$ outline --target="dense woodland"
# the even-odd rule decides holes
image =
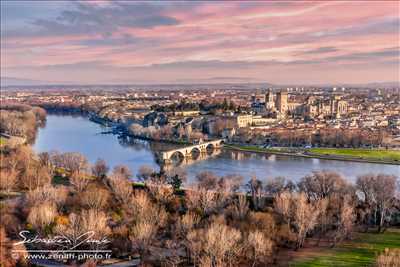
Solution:
[[[1,150],[0,182],[2,195],[0,210],[2,223],[0,227],[1,249],[0,260],[3,266],[27,265],[21,251],[19,258],[11,257],[12,242],[19,239],[18,233],[22,230],[28,230],[43,237],[49,237],[61,234],[73,237],[92,230],[98,238],[106,237],[112,242],[95,247],[112,249],[113,257],[124,259],[137,258],[142,266],[266,266],[282,263],[279,254],[283,251],[301,249],[309,237],[329,243],[333,247],[344,240],[351,239],[354,232],[361,231],[383,232],[389,227],[398,227],[400,223],[400,208],[398,188],[398,177],[381,174],[376,175],[368,174],[358,177],[354,185],[336,173],[324,171],[312,173],[302,178],[296,183],[280,177],[264,181],[264,177],[244,177],[233,175],[220,177],[210,172],[198,173],[195,183],[186,184],[186,173],[178,167],[166,172],[159,172],[143,165],[135,178],[127,166],[120,165],[110,169],[106,161],[99,159],[93,165],[80,153],[60,153],[56,152],[35,154],[28,144],[11,149]],[[399,259],[398,250],[388,250],[378,258],[377,266],[392,266],[384,264]],[[1,124],[9,125],[10,114],[31,112],[36,114],[33,109],[18,111],[9,109]],[[41,115],[35,115],[35,125],[44,120]],[[80,249],[92,249],[93,245],[84,244]]]
[[[1,159],[1,189],[5,192],[23,192],[22,195],[5,194],[1,206],[2,227],[1,231],[3,240],[17,240],[19,231],[26,229],[45,237],[60,234],[76,234],[94,230],[98,237],[107,236],[112,242],[105,247],[111,248],[115,257],[125,258],[129,256],[140,258],[141,262],[154,266],[249,266],[263,266],[275,264],[280,250],[301,249],[307,238],[312,236],[330,242],[332,246],[351,237],[354,231],[384,231],[387,227],[399,225],[399,201],[396,197],[397,177],[385,175],[367,175],[359,177],[355,184],[351,184],[334,172],[317,172],[302,178],[297,184],[278,177],[264,183],[254,177],[242,187],[243,177],[235,176],[220,177],[208,172],[200,173],[195,184],[182,187],[186,174],[180,169],[161,174],[145,166],[141,167],[137,177],[133,177],[128,167],[118,166],[111,170],[103,160],[98,160],[92,167],[80,153],[44,153],[36,155],[26,146],[22,146]],[[2,260],[7,267],[18,263],[10,258],[8,243],[2,241]],[[132,184],[131,178],[139,180],[145,184]]]
[[[46,111],[39,107],[33,107],[28,105],[20,104],[2,104],[0,108],[0,133],[4,133],[13,136],[24,137],[29,141],[33,141],[36,135],[37,128],[45,125],[46,119]]]

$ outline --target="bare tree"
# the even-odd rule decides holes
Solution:
[[[138,250],[143,261],[148,249],[149,245],[151,244],[159,228],[165,225],[167,215],[164,209],[160,206],[152,203],[148,197],[143,191],[132,196],[131,202],[134,214],[136,215],[134,221],[130,237],[133,247]]]
[[[79,153],[75,152],[69,152],[60,155],[61,159],[61,167],[62,167],[68,170],[72,173],[79,173],[79,174],[83,173],[87,173],[89,168],[89,164],[86,158],[86,157]]]
[[[104,212],[92,209],[88,209],[90,210],[83,210],[80,216],[80,220],[82,229],[82,231],[87,232],[91,231],[95,233],[93,237],[102,238],[106,235],[110,235],[110,229],[107,224],[108,218]]]
[[[97,159],[95,163],[92,167],[92,174],[99,179],[101,179],[105,178],[109,170],[109,168],[104,160],[99,158],[100,159]]]
[[[128,180],[132,178],[132,173],[128,166],[122,165],[118,165],[114,167],[112,174],[114,177],[118,177],[123,179]]]
[[[290,227],[290,223],[292,219],[293,215],[292,208],[292,193],[286,192],[284,192],[275,197],[274,202],[274,208],[277,213],[281,215],[284,221],[286,221],[288,226]]]
[[[247,216],[249,212],[249,205],[247,200],[247,196],[245,195],[239,194],[233,205],[233,213],[232,215],[235,220],[244,220]]]
[[[265,191],[269,194],[273,196],[274,196],[283,192],[286,191],[292,192],[295,188],[295,184],[288,180],[284,177],[277,177],[267,181],[265,188]]]
[[[188,235],[188,247],[194,257],[204,260],[207,259],[207,262],[212,264],[209,266],[227,266],[231,265],[234,259],[239,256],[240,250],[243,248],[241,243],[242,237],[241,232],[228,226],[224,222],[218,221],[214,221],[207,229],[201,230],[192,230]]]
[[[35,189],[36,187],[37,177],[35,168],[36,167],[31,164],[27,165],[24,170],[20,177],[20,180],[22,187],[27,189],[30,191]]]
[[[190,210],[195,210],[200,208],[204,214],[209,214],[214,211],[215,211],[218,206],[218,193],[208,190],[203,189],[205,188],[198,188],[194,189],[190,189],[185,191],[186,197],[186,204]]]
[[[128,203],[130,200],[131,196],[133,192],[131,183],[127,180],[125,175],[121,175],[120,171],[115,174],[114,173],[109,177],[108,181],[115,198],[122,203]]]
[[[138,222],[132,227],[132,233],[130,236],[130,238],[133,244],[133,247],[136,248],[141,256],[142,262],[144,259],[144,257],[147,252],[148,248],[155,236],[158,228],[157,225],[152,222],[148,222],[142,220]]]
[[[145,192],[136,192],[131,199],[132,208],[133,212],[137,215],[137,220],[142,220],[154,222],[156,224],[161,226],[165,224],[166,216],[165,210],[158,204],[154,204]]]
[[[88,185],[90,181],[90,179],[84,176],[85,175],[79,172],[72,172],[72,173],[69,180],[70,182],[75,188],[78,192],[82,192]]]
[[[304,243],[305,238],[308,232],[312,230],[315,226],[317,222],[318,215],[320,211],[311,203],[308,204],[307,197],[302,193],[295,197],[294,201],[292,201],[294,212],[294,218],[293,222],[296,227],[297,237],[297,249],[302,247]]]
[[[150,196],[158,203],[165,205],[166,204],[174,198],[174,192],[172,188],[166,185],[161,184],[152,182],[147,184],[147,187],[149,191]]]
[[[357,188],[362,194],[362,199],[367,206],[374,212],[369,216],[372,217],[375,224],[378,225],[378,231],[380,232],[386,221],[390,221],[390,209],[393,205],[393,201],[395,196],[396,190],[397,177],[390,175],[380,174],[376,175],[366,175],[358,177],[356,182]]]
[[[186,235],[194,226],[200,222],[200,216],[193,212],[188,212],[179,218],[177,224],[178,233],[183,236],[187,236]]]
[[[345,193],[347,189],[347,185],[344,179],[338,174],[334,172],[326,171],[321,171],[319,172],[312,172],[314,174],[303,177],[298,184],[299,189],[306,194],[308,198],[313,200],[317,200],[328,197],[335,193]]]
[[[264,233],[260,232],[262,231],[255,230],[250,232],[247,239],[248,246],[251,248],[253,256],[253,262],[252,266],[255,266],[256,262],[261,260],[262,261],[272,254],[273,244],[273,243],[270,239],[265,237]]]
[[[50,185],[44,185],[46,186],[39,187],[34,190],[30,191],[26,194],[27,205],[30,206],[36,206],[41,205],[41,203],[49,202],[51,203],[55,203],[58,207],[62,207],[66,201],[68,195],[68,191],[66,187],[62,186],[55,187]]]
[[[1,170],[0,173],[0,187],[1,189],[6,191],[7,195],[14,189],[17,183],[17,179],[18,173],[15,169],[11,169],[7,170]]]
[[[39,160],[39,164],[42,166],[46,167],[48,170],[53,171],[53,165],[52,167],[51,157],[49,153],[47,152],[43,152],[38,154]],[[52,175],[54,174],[52,173],[51,173]]]
[[[83,234],[84,234],[84,230],[82,229],[81,220],[80,216],[76,214],[72,211],[68,216],[68,223],[66,224],[57,224],[54,229],[54,233],[65,236],[69,238],[69,240],[78,240],[79,237]]]
[[[198,183],[198,186],[207,190],[214,190],[217,188],[218,178],[217,176],[210,172],[206,171],[202,172],[201,172],[196,175],[196,179]]]
[[[96,186],[95,186],[87,188],[85,191],[82,192],[80,199],[82,204],[87,208],[100,211],[103,207],[105,207],[107,203],[109,198],[109,194],[107,190],[102,189]]]
[[[35,187],[47,185],[51,184],[52,178],[52,171],[47,166],[43,166],[39,164],[38,164],[35,169],[36,171],[36,178]]]
[[[143,165],[141,166],[140,167],[137,176],[137,178],[141,181],[146,181],[152,177],[155,173],[154,169],[151,167],[147,165]]]
[[[30,211],[27,220],[34,228],[42,230],[48,225],[52,223],[57,215],[57,211],[56,206],[54,203],[48,202],[44,202],[37,206],[33,206]]]
[[[248,192],[251,194],[254,207],[257,210],[263,207],[264,206],[263,197],[263,186],[262,181],[258,180],[254,175],[249,182],[247,184]]]
[[[226,193],[233,193],[237,192],[242,184],[244,178],[242,176],[238,175],[228,175],[221,177],[218,181],[218,191]]]
[[[105,213],[97,210],[90,209],[88,210],[83,210],[80,214],[70,213],[68,217],[68,224],[57,224],[54,230],[57,234],[68,237],[68,238],[76,243],[72,244],[78,246],[77,249],[87,246],[94,248],[100,248],[108,244],[106,241],[101,243],[95,242],[81,242],[83,236],[92,236],[91,240],[95,239],[100,240],[105,240],[106,237],[111,234],[110,229],[107,223],[109,219]]]
[[[348,198],[346,198],[343,202],[339,215],[338,223],[338,227],[336,233],[336,234],[333,246],[334,244],[335,246],[337,242],[342,240],[343,238],[346,239],[350,238],[353,228],[355,220],[355,215],[354,208],[351,204]]]

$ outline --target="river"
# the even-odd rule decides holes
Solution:
[[[48,152],[56,150],[60,152],[79,152],[86,156],[91,163],[95,162],[99,157],[103,159],[112,167],[122,163],[129,166],[135,175],[141,165],[148,165],[159,171],[159,167],[156,161],[155,152],[172,146],[164,144],[139,140],[125,140],[111,134],[100,134],[108,129],[81,116],[48,115],[46,126],[40,129],[37,138],[33,147],[36,152]],[[351,181],[355,180],[357,176],[368,173],[380,173],[400,175],[400,165],[377,164],[330,160],[315,159],[287,156],[269,155],[223,150],[201,160],[195,160],[179,165],[188,172],[189,181],[193,180],[196,174],[203,171],[210,171],[219,175],[238,174],[247,179],[254,175],[259,179],[263,180],[273,177],[282,176],[297,181],[302,177],[314,171],[325,170],[331,170],[339,173]]]

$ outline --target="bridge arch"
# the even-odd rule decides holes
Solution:
[[[199,155],[204,154],[210,154],[208,155],[214,154],[214,152],[218,150],[223,143],[222,139],[218,140],[216,140],[202,143],[188,146],[186,147],[165,151],[161,153],[161,158],[165,161],[163,162],[168,162],[173,160],[177,158],[180,159],[186,159],[184,158],[191,159],[195,159],[199,158]]]
[[[207,143],[206,149],[209,150],[214,150],[216,146],[212,143],[208,144]]]
[[[201,153],[201,148],[196,146],[197,147],[193,147],[190,152],[193,159],[197,159]]]
[[[178,162],[181,162],[185,157],[184,153],[183,153],[179,150],[174,151],[171,155],[170,154],[169,160],[172,160],[177,159]]]

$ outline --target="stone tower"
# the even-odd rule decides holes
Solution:
[[[272,89],[268,89],[268,90],[265,96],[265,105],[266,109],[273,109],[275,106],[273,94],[271,90]]]
[[[277,93],[276,103],[276,107],[280,113],[284,114],[287,112],[288,108],[288,93],[285,91],[281,91]]]

